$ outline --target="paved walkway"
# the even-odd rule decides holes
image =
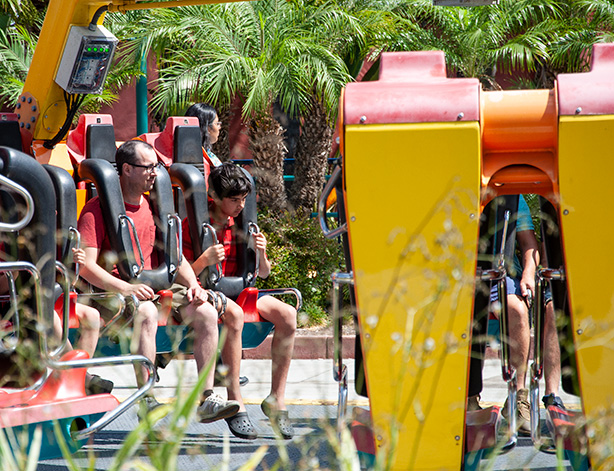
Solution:
[[[321,469],[339,469],[339,463],[331,455],[332,451],[326,433],[327,428],[334,429],[338,388],[332,374],[332,359],[311,360],[292,360],[286,396],[288,407],[298,435],[290,442],[286,442],[286,449],[290,454],[290,463],[304,463],[295,469],[312,469],[304,466],[305,454],[312,453],[313,464],[317,462]],[[229,456],[224,453],[224,436],[229,435],[224,421],[211,424],[190,424],[185,438],[186,446],[200,451],[182,451],[178,458],[178,470],[222,469],[222,463],[231,458],[228,469],[237,469],[250,460],[262,444],[268,448],[263,463],[256,469],[270,469],[280,456],[270,425],[260,410],[259,404],[269,393],[271,360],[242,360],[242,374],[248,376],[249,384],[242,388],[248,411],[260,435],[258,440],[250,442],[229,437]],[[483,462],[482,469],[505,470],[537,469],[541,471],[557,471],[557,461],[555,456],[538,452],[531,444],[529,439],[523,438],[511,453],[498,457],[491,462]],[[96,436],[95,441],[84,450],[91,449],[98,457],[95,469],[107,469],[113,456],[127,435],[138,423],[133,409]],[[160,381],[155,388],[155,395],[162,402],[171,402],[177,394],[177,385],[181,384],[180,391],[186,392],[197,380],[194,360],[174,360],[164,370],[160,370]],[[482,394],[482,403],[503,405],[506,395],[506,387],[501,379],[500,364],[496,359],[486,360],[484,372],[484,390]],[[122,401],[134,390],[134,374],[131,367],[97,368],[96,373],[115,382],[114,394]],[[368,400],[357,395],[354,390],[354,359],[345,360],[349,373],[349,404],[368,408]],[[39,464],[39,471],[52,471],[67,470],[62,460],[51,460]],[[562,394],[567,406],[578,406],[576,398]],[[571,470],[568,462],[564,461],[559,469]],[[219,388],[219,392],[224,394],[223,388]]]

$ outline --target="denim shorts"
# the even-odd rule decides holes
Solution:
[[[514,279],[506,275],[506,282],[507,294],[508,296],[514,294],[521,297],[520,280],[518,279]],[[490,296],[490,302],[494,302],[498,300],[497,285],[496,283],[493,283],[491,287]],[[552,296],[550,286],[548,282],[545,292],[545,302],[547,303],[552,300]]]

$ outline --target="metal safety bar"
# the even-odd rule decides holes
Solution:
[[[259,250],[256,249],[256,258],[254,274],[248,274],[248,282],[250,282],[258,277],[259,273],[259,269],[260,257]],[[259,226],[253,222],[248,222],[248,235],[251,236],[260,232]],[[250,236],[250,242],[254,239]]]
[[[541,435],[541,431],[539,425],[539,405],[540,397],[539,382],[543,375],[545,315],[545,297],[546,285],[552,280],[564,280],[565,277],[563,268],[557,270],[548,268],[542,268],[537,271],[536,278],[536,288],[534,308],[534,360],[531,366],[530,391],[530,418],[531,438],[533,443],[536,448],[540,449],[547,447],[551,444],[551,440],[543,441]]]
[[[339,289],[342,284],[354,285],[353,273],[337,272],[331,275],[333,286],[333,299],[332,297],[333,309],[332,315],[334,348],[333,361],[333,377],[339,384],[338,404],[337,413],[337,431],[340,439],[345,424],[345,418],[347,413],[348,381],[347,367],[343,362],[342,339],[342,322],[343,318],[340,314],[338,306],[339,302]]]
[[[60,356],[68,346],[70,300],[69,296],[70,292],[70,285],[69,272],[65,265],[58,261],[55,261],[56,269],[61,275],[59,283],[62,289],[63,297],[63,309],[62,330],[60,342],[58,346],[54,350],[49,353],[49,358],[55,359]]]
[[[124,214],[118,215],[119,221],[122,226],[127,222],[128,222],[130,228],[136,244],[139,255],[140,265],[133,265],[132,269],[133,273],[133,276],[137,276],[143,271],[144,267],[144,260],[140,243],[134,223],[132,219],[128,216]]]
[[[341,235],[347,231],[347,222],[343,222],[340,226],[334,229],[329,228],[326,216],[326,202],[342,175],[342,168],[338,165],[333,171],[330,178],[326,184],[320,197],[318,203],[318,216],[320,225],[324,235],[326,238],[331,239]]]
[[[215,230],[211,224],[205,222],[204,224],[203,222],[203,229],[208,229],[211,235],[212,243],[214,245],[218,245],[219,243]],[[218,278],[212,280],[213,283],[216,283],[222,276],[222,263],[218,262],[216,265],[218,272]]]
[[[178,257],[178,261],[177,266],[170,265],[170,273],[175,274],[181,265],[183,258],[183,249],[182,226],[182,222],[177,213],[173,214],[169,214],[167,222],[170,230],[172,228],[173,224],[177,224],[177,235],[178,233],[177,241]],[[169,244],[172,243],[170,236],[169,238]],[[169,229],[169,235],[171,232]]]
[[[476,276],[479,280],[484,281],[496,282],[498,297],[500,305],[499,323],[502,342],[501,343],[501,354],[502,376],[508,387],[508,440],[501,448],[502,453],[510,452],[517,444],[516,413],[517,380],[515,368],[511,364],[511,357],[509,341],[509,334],[506,279],[507,271],[505,264],[505,248],[510,217],[511,213],[508,209],[504,214],[503,232],[501,244],[496,259],[496,268],[486,270],[482,270],[478,267],[476,271]]]
[[[81,238],[80,233],[77,228],[71,226],[68,230],[69,238],[76,239],[75,246],[78,250],[81,246]],[[80,268],[80,264],[75,263],[74,271],[75,277],[71,284],[71,287],[75,287],[79,277]]]
[[[56,370],[126,364],[142,364],[148,370],[148,381],[124,401],[116,408],[106,414],[88,428],[74,432],[71,437],[76,440],[81,440],[91,435],[117,418],[150,390],[153,386],[156,378],[154,365],[150,360],[141,355],[130,355],[119,357],[113,357],[64,361],[59,361],[51,356],[59,349],[52,352],[48,351],[47,329],[42,328],[40,332],[40,351],[42,359],[47,367]],[[34,287],[36,302],[37,320],[43,326],[42,297],[42,290],[40,273],[34,265],[28,262],[18,261],[20,262],[3,262],[3,269],[15,271],[26,271],[31,275],[34,281]],[[69,318],[65,315],[65,319]]]
[[[0,185],[4,185],[14,192],[22,196],[25,202],[25,213],[21,220],[14,223],[8,223],[0,222],[0,231],[8,231],[12,232],[21,230],[29,224],[34,214],[34,202],[32,197],[26,189],[12,180],[1,174],[0,175]]]
[[[303,301],[301,292],[296,288],[276,288],[272,289],[258,289],[258,293],[259,297],[266,295],[277,296],[281,295],[292,294],[295,296],[296,300],[295,308],[298,313],[302,307]]]
[[[8,295],[0,297],[4,300],[6,298],[9,302],[9,309],[7,312],[7,316],[5,320],[11,319],[11,323],[12,331],[2,336],[3,350],[6,352],[14,352],[19,341],[20,333],[20,322],[18,312],[18,303],[16,291],[15,282],[13,275],[10,271],[6,271],[3,267],[4,263],[0,263],[0,274],[4,274],[6,276],[8,284]],[[11,341],[7,344],[8,339]]]

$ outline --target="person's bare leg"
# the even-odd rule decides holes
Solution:
[[[228,399],[239,401],[240,406],[240,412],[246,411],[240,390],[239,378],[242,353],[242,333],[244,322],[244,314],[242,308],[233,301],[228,299],[225,313],[222,320],[226,336],[222,350],[222,357],[225,365],[228,369],[228,374],[226,375]]]
[[[545,395],[558,394],[561,375],[560,356],[560,347],[559,343],[553,303],[549,301],[546,306],[544,330],[544,365],[545,387]]]
[[[100,315],[97,309],[81,304],[76,304],[76,315],[79,320],[80,326],[80,335],[77,347],[80,350],[86,351],[89,354],[90,358],[93,358],[96,348],[99,336],[100,324]]]
[[[261,316],[274,324],[275,328],[273,337],[271,350],[272,366],[272,376],[271,395],[276,401],[277,410],[285,410],[285,392],[288,374],[293,352],[296,329],[296,309],[271,296],[263,296],[257,300],[257,306]]]
[[[144,356],[154,363],[156,352],[156,337],[158,314],[158,310],[155,304],[150,301],[145,301],[140,304],[138,311],[134,319],[134,327],[131,345],[131,351]],[[135,366],[138,387],[142,386],[147,381],[148,377],[147,369],[143,366]]]
[[[517,389],[524,389],[528,360],[530,344],[530,330],[527,306],[521,298],[515,295],[508,295],[507,299],[509,326],[510,348],[510,360],[517,373]]]
[[[205,390],[213,389],[215,369],[215,359],[217,355],[218,337],[217,317],[217,312],[210,303],[206,303],[198,305],[190,303],[181,312],[183,322],[193,328],[194,332],[194,356],[199,374],[206,368],[211,365],[206,377]]]

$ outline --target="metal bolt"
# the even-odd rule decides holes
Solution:
[[[460,440],[460,436],[456,435],[455,438],[456,441],[459,441]]]
[[[31,109],[32,109],[32,112],[36,112],[37,110],[37,109],[36,105],[33,105]]]
[[[461,336],[462,339],[466,339],[467,337],[467,336],[464,332]]]
[[[583,330],[582,329],[578,329],[577,332],[578,335],[582,335],[583,334]]]
[[[26,123],[26,129],[30,129],[31,127],[30,123]]]
[[[380,435],[378,435],[377,438],[378,441],[382,441],[383,439],[384,438]]]
[[[30,105],[32,102],[32,97],[28,97],[28,100],[27,100]]]
[[[470,213],[469,217],[471,218],[469,219],[473,219],[475,218],[475,214],[474,213]]]
[[[582,108],[581,107],[577,107],[575,111],[576,114],[580,114],[582,112]]]
[[[338,137],[337,136],[335,140],[336,144],[339,144],[340,142],[340,138]]]
[[[569,214],[569,210],[565,209],[563,212],[564,215],[568,215]]]
[[[33,115],[30,120],[31,122],[35,122],[36,120],[36,119]]]
[[[24,102],[25,102],[26,99],[25,96],[21,96],[21,101]]]
[[[353,223],[356,219],[353,215],[350,219]]]
[[[52,129],[49,127],[47,127],[47,130],[49,131]]]
[[[364,115],[360,117],[360,123],[363,124],[367,121],[367,117]]]
[[[462,120],[464,118],[464,114],[465,113],[461,112],[457,115],[457,120]]]
[[[170,266],[169,267],[171,272],[174,271],[175,271],[176,267],[174,264],[170,264]]]
[[[20,127],[23,128],[24,126],[24,122],[20,122]]]
[[[21,119],[21,115],[19,114],[17,114],[18,119]]]
[[[21,103],[17,103],[16,108],[19,109],[21,108]]]
[[[370,339],[371,337],[369,333],[366,333],[365,336],[366,339]]]

